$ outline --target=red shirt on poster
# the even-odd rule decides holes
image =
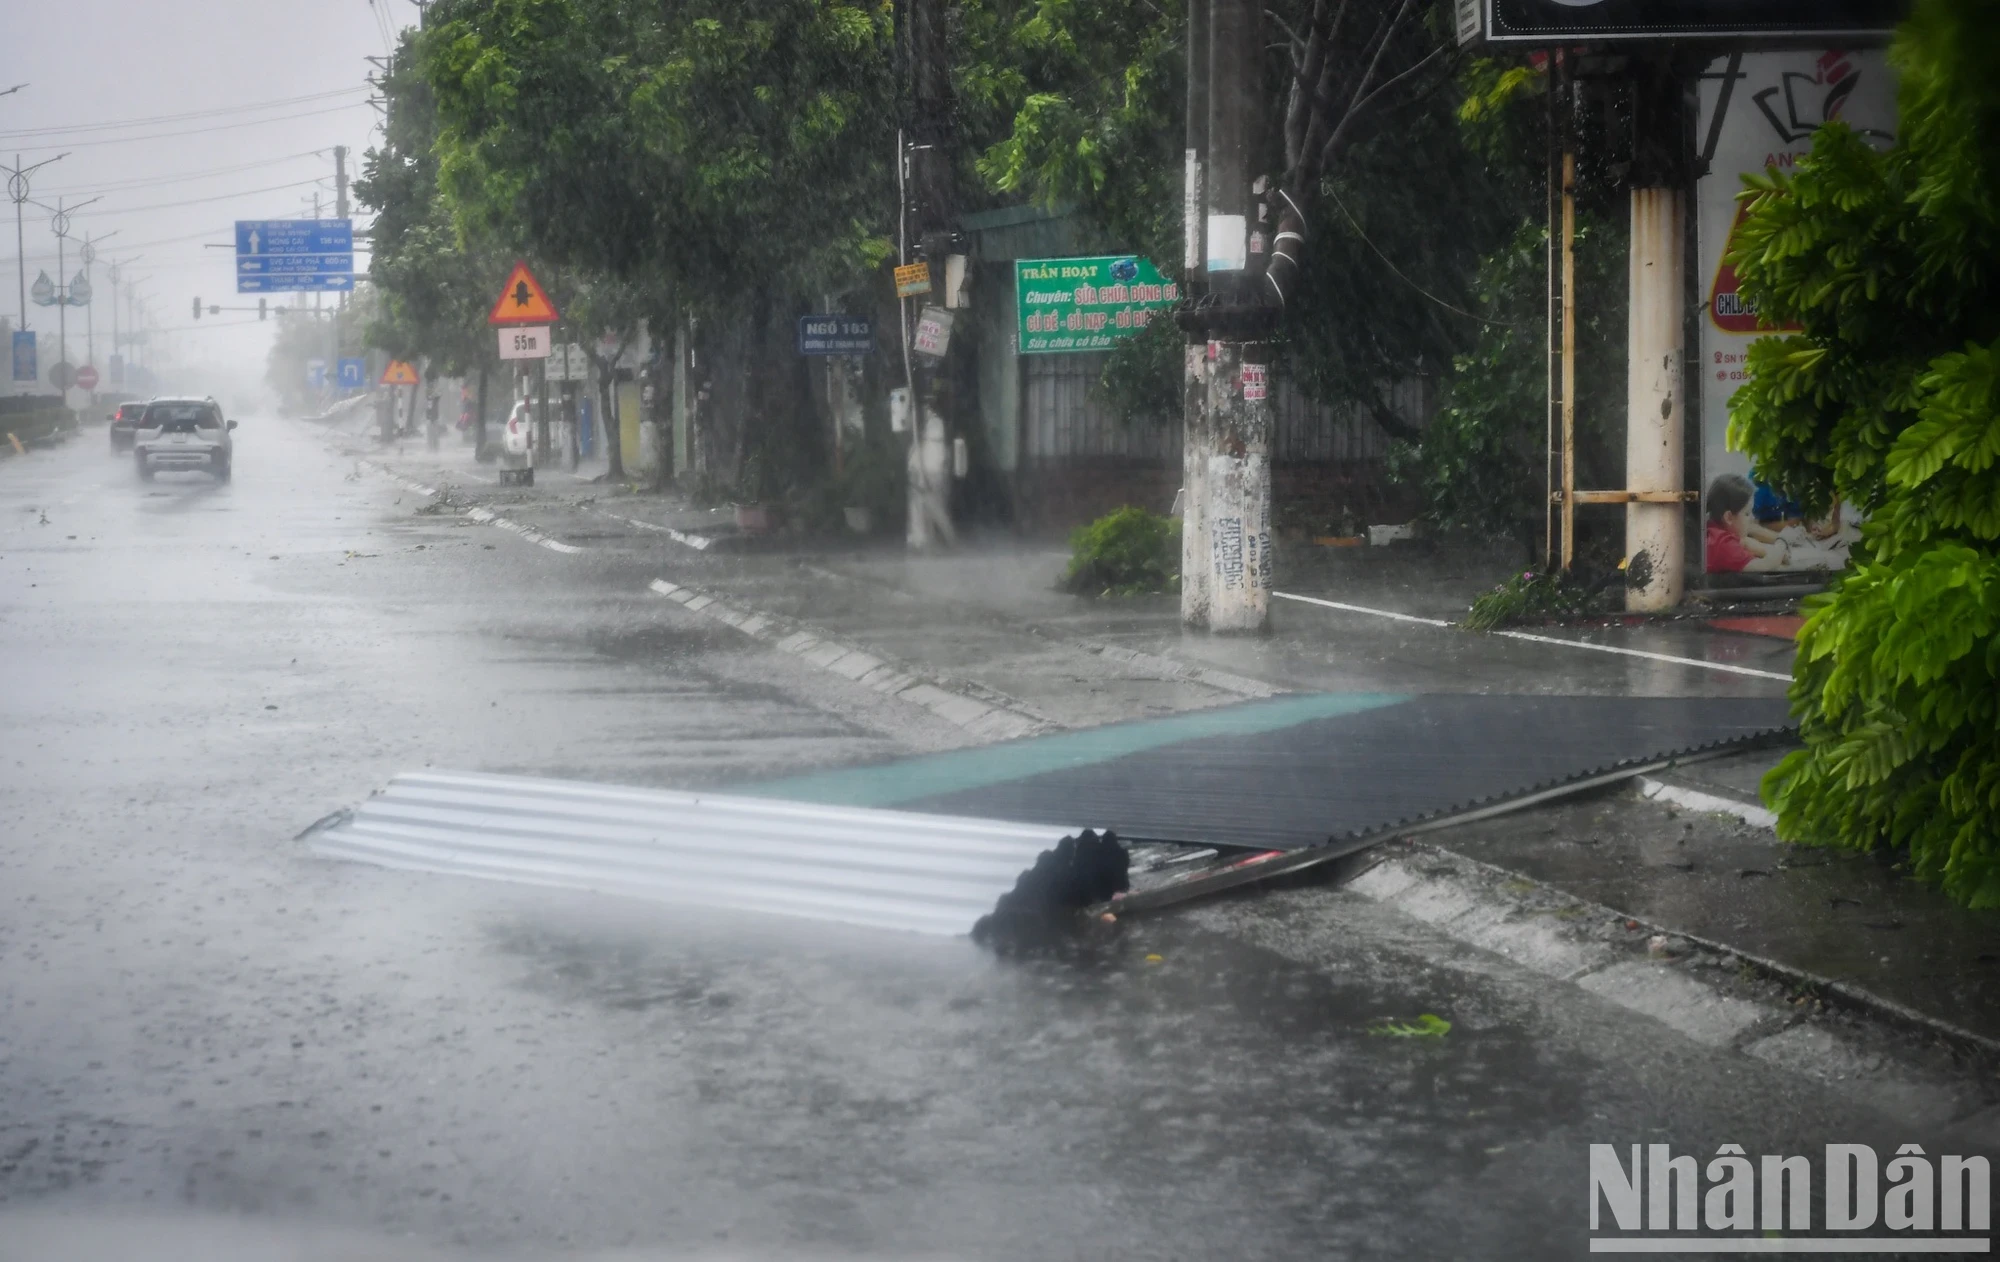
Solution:
[[[1713,573],[1738,572],[1744,570],[1755,557],[1733,530],[1723,524],[1710,522],[1706,531],[1706,571]]]

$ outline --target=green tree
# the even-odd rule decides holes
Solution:
[[[1826,126],[1794,176],[1774,172],[1749,182],[1750,209],[1732,257],[1749,296],[1769,321],[1798,323],[1803,332],[1759,340],[1750,351],[1750,379],[1731,404],[1731,438],[1774,483],[1816,510],[1839,500],[1868,514],[1854,564],[1827,594],[1810,601],[1791,696],[1805,743],[1764,781],[1785,838],[1857,849],[1899,848],[1916,874],[1975,907],[2000,906],[2000,212],[2000,53],[1990,35],[2000,14],[1996,0],[1922,0],[1891,52],[1900,73],[1901,132],[1895,147],[1881,153],[1845,126]]]
[[[429,361],[433,369],[447,375],[478,375],[483,409],[489,378],[497,366],[497,350],[484,319],[506,265],[506,253],[480,228],[459,226],[439,189],[439,122],[433,93],[418,71],[414,33],[406,33],[381,82],[387,106],[383,144],[366,152],[354,190],[361,204],[377,212],[372,228],[370,278],[381,298],[365,328],[369,343],[400,359]],[[485,417],[482,412],[478,435],[482,455]]]

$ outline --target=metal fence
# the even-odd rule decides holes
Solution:
[[[1124,457],[1139,461],[1179,464],[1182,434],[1178,419],[1122,421],[1094,392],[1107,357],[1106,353],[1023,356],[1024,455],[1029,461],[1058,461],[1074,458]],[[1391,440],[1371,417],[1313,402],[1282,378],[1276,385],[1276,427],[1272,451],[1274,461],[1371,461],[1386,457]],[[1417,427],[1425,423],[1430,411],[1430,382],[1419,377],[1395,384],[1389,393],[1396,416]]]

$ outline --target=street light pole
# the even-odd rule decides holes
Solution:
[[[84,266],[86,321],[86,364],[94,367],[94,283],[91,270],[97,255],[97,243],[117,234],[117,230],[92,239],[87,233],[80,251],[80,259]],[[90,392],[95,397],[94,387]]]
[[[25,279],[25,264],[23,218],[23,206],[30,198],[30,177],[35,171],[69,155],[65,153],[24,168],[18,153],[13,167],[0,167],[8,173],[8,195],[16,207],[17,231],[17,269],[19,281],[19,313],[21,330],[27,330],[27,283]]]

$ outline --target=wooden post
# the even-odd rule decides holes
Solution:
[[[1574,560],[1575,488],[1575,360],[1576,334],[1575,259],[1575,188],[1576,154],[1566,144],[1562,162],[1561,218],[1562,222],[1561,263],[1562,276],[1561,449],[1561,567],[1568,572]]]

